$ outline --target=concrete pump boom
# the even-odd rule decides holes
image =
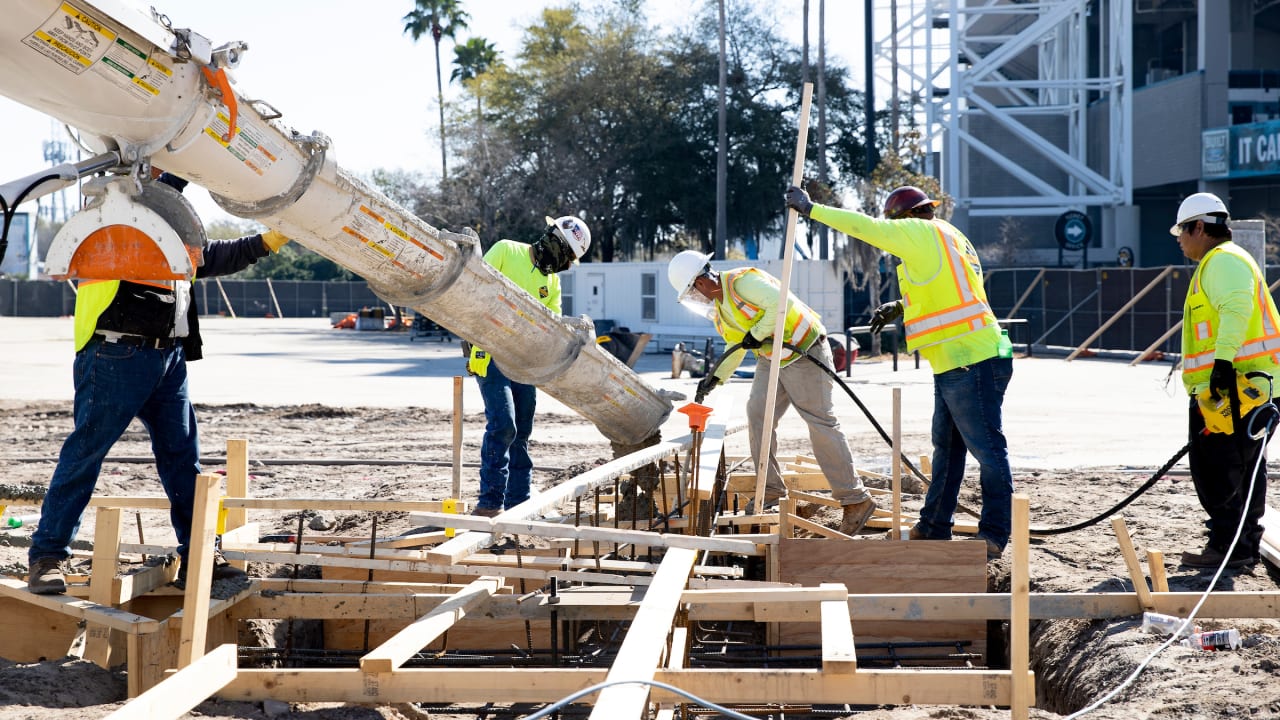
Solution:
[[[318,133],[304,136],[278,122],[279,112],[263,100],[249,100],[232,90],[226,76],[248,48],[239,41],[216,47],[195,31],[171,27],[168,17],[125,0],[27,0],[7,4],[0,32],[0,93],[78,129],[82,142],[98,152],[116,151],[126,169],[151,163],[207,188],[221,207],[234,215],[259,221],[365,278],[380,298],[424,313],[462,338],[491,351],[511,379],[535,385],[592,421],[609,440],[621,445],[639,445],[654,436],[672,408],[670,394],[653,388],[597,345],[590,321],[558,317],[483,262],[475,235],[469,229],[460,234],[432,227],[345,171],[331,158],[329,139]]]

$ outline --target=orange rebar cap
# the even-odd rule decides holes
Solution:
[[[709,415],[713,412],[713,408],[697,403],[690,403],[676,410],[689,416],[689,429],[696,431],[705,431]]]

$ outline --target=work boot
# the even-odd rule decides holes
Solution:
[[[987,558],[988,562],[999,560],[1002,555],[1002,549],[997,543],[990,539],[982,538],[985,540],[987,553]]]
[[[924,534],[917,523],[910,528],[908,535],[909,540],[925,540],[929,539]]]
[[[247,574],[227,561],[221,550],[215,550],[213,559],[212,580],[216,582],[221,580],[244,581],[248,580]],[[179,589],[185,590],[187,579],[187,563],[183,562],[180,567],[176,577],[172,584]]]
[[[491,518],[496,516],[503,512],[501,508],[487,508],[478,506],[472,510],[471,515]]]
[[[32,561],[28,576],[28,591],[34,594],[62,594],[66,592],[65,578],[61,570],[61,560],[53,557],[43,557]]]
[[[843,505],[843,518],[838,531],[846,535],[854,535],[861,531],[867,522],[872,516],[877,506],[873,498],[868,498],[860,502]]]
[[[1207,545],[1204,550],[1199,553],[1188,551],[1181,554],[1181,565],[1194,568],[1216,568],[1222,565],[1226,557],[1225,553]],[[1239,569],[1257,564],[1257,557],[1251,556],[1234,557],[1225,564],[1228,569]]]

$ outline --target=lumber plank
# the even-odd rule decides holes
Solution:
[[[237,674],[237,659],[236,646],[230,643],[221,645],[186,667],[173,673],[165,680],[146,691],[107,716],[107,720],[177,720],[235,679]]]
[[[1112,527],[1118,541],[1125,564],[1130,576],[1140,603],[1144,609],[1152,609],[1152,596],[1140,564],[1126,524],[1123,517],[1118,516],[1111,519]]]
[[[606,678],[606,682],[617,682],[652,679],[655,672],[680,602],[681,595],[697,557],[695,549],[672,548],[664,557],[649,589],[631,625]],[[646,685],[626,684],[607,687],[601,691],[589,717],[595,720],[642,717],[650,690]]]
[[[205,653],[208,628],[212,566],[218,508],[218,489],[220,485],[220,477],[212,474],[197,475],[191,537],[187,560],[188,566],[178,656],[178,669],[186,668]]]
[[[103,606],[116,606],[120,598],[113,593],[118,567],[122,509],[101,507],[96,510],[94,544],[89,600]],[[105,669],[111,666],[111,628],[97,623],[88,623],[86,627],[85,658]]]
[[[1030,631],[1029,520],[1029,496],[1017,492],[1012,499],[1012,549],[1010,630],[1011,716],[1011,720],[1028,720],[1030,707],[1036,701],[1032,675],[1029,671],[1030,663]]]
[[[468,614],[480,610],[503,585],[503,579],[496,577],[483,577],[471,583],[456,594],[416,620],[403,630],[365,655],[360,660],[360,669],[366,673],[388,673],[394,671]]]
[[[825,600],[820,603],[821,627],[822,668],[824,672],[835,674],[850,674],[856,671],[856,657],[854,636],[846,596],[839,599]],[[847,594],[847,589],[839,583],[824,583],[819,587]]]
[[[462,517],[440,513],[422,513],[417,516],[436,525],[448,523],[457,528],[478,530],[491,534],[501,533],[586,541],[590,541],[644,544],[653,547],[676,547],[736,553],[756,553],[755,540],[742,540],[729,536],[707,537],[585,525],[577,526],[523,519],[508,520],[475,516]]]
[[[606,671],[594,668],[528,669],[410,669],[370,677],[356,670],[241,669],[234,680],[218,694],[225,699],[243,701],[280,700],[290,702],[397,703],[410,702],[493,702],[496,688],[501,688],[502,700],[511,703],[550,703],[605,680]],[[959,670],[862,670],[851,675],[826,674],[818,670],[657,669],[652,679],[681,688],[714,703],[802,703],[888,705],[921,704],[1009,705],[1011,695],[1009,671]],[[682,697],[656,687],[651,693],[655,702],[683,702]],[[592,696],[587,694],[580,702],[592,702]]]
[[[1154,550],[1148,550],[1147,555],[1147,560],[1150,578],[1151,578],[1153,592],[1169,592],[1169,589],[1164,561],[1164,557],[1162,552]]]
[[[318,510],[341,511],[391,512],[443,512],[445,501],[370,500],[335,498],[262,498],[228,497],[223,500],[223,504],[226,508],[269,510]],[[459,501],[459,512],[466,510],[466,503]]]
[[[838,531],[798,516],[789,516],[789,522],[793,529],[803,529],[829,539],[846,540],[852,540],[853,538]]]
[[[226,492],[229,497],[247,497],[249,488],[248,457],[248,439],[228,439],[226,451]],[[247,508],[226,508],[224,520],[221,524],[222,534],[245,526],[248,520]],[[247,564],[242,561],[232,561],[231,564],[241,570],[245,570]]]
[[[159,621],[150,618],[66,595],[37,595],[27,592],[27,583],[10,578],[0,577],[0,594],[30,604],[88,621],[102,624],[129,634],[137,634],[153,632],[159,629]]]

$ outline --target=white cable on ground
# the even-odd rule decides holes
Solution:
[[[1259,453],[1250,477],[1249,488],[1242,507],[1241,517],[1235,533],[1222,561],[1208,586],[1195,605],[1182,626],[1145,658],[1121,684],[1091,704],[1066,717],[1065,720],[1074,720],[1102,706],[1131,684],[1146,668],[1153,659],[1180,638],[1183,631],[1189,627],[1212,591],[1229,562],[1243,530],[1249,507],[1256,483],[1254,479],[1265,455],[1265,443]],[[1280,417],[1280,411],[1271,401],[1263,406]],[[1253,420],[1257,420],[1263,413],[1255,413]],[[1269,432],[1269,422],[1263,433]]]
[[[661,681],[636,679],[634,680],[620,680],[604,682],[596,684],[574,693],[531,715],[525,716],[523,720],[535,720],[544,717],[581,697],[611,686],[629,684],[643,684],[664,689],[682,696],[692,701],[716,711],[725,716],[737,720],[758,720],[758,719],[709,702],[679,688]]]

